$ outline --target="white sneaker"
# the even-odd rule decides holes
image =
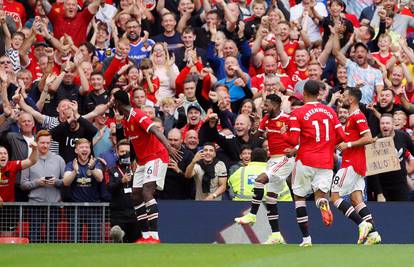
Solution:
[[[298,246],[303,247],[308,247],[312,246],[311,236],[307,236],[309,237],[304,237],[302,243]]]
[[[368,235],[373,228],[372,224],[368,222],[364,221],[358,226],[359,228],[359,238],[357,244],[364,244],[366,240]]]
[[[373,232],[369,233],[369,234],[364,244],[365,245],[373,245],[380,244],[382,240],[381,241],[381,237],[377,231]]]
[[[283,237],[280,232],[275,232],[277,233],[272,233],[268,238],[266,242],[263,243],[265,244],[286,244],[286,243]]]
[[[123,237],[125,236],[125,232],[122,230],[120,226],[116,225],[112,227],[110,231],[110,236],[114,243],[122,243],[123,241]]]

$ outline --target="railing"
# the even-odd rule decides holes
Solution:
[[[0,210],[0,237],[12,237],[29,238],[31,243],[101,243],[110,242],[109,235],[110,224],[109,221],[109,203],[36,203],[16,202],[14,203],[4,203]]]

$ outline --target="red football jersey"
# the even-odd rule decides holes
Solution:
[[[18,27],[20,26],[20,21],[22,25],[23,26],[24,26],[26,21],[26,12],[24,7],[22,3],[16,1],[12,1],[10,2],[6,0],[5,0],[3,4],[3,8],[6,14],[6,15],[11,16]]]
[[[381,63],[381,64],[386,65],[389,60],[393,57],[393,54],[391,52],[385,57],[381,56],[380,52],[374,52],[370,54]]]
[[[363,134],[370,131],[365,115],[358,109],[351,114],[350,114],[347,122],[345,128],[345,142],[352,142],[360,139]],[[355,147],[348,148],[343,151],[342,166],[340,167],[345,168],[353,165],[355,172],[365,177],[366,167],[365,146],[359,146]]]
[[[290,117],[290,132],[299,132],[300,145],[297,154],[296,160],[300,160],[304,165],[316,168],[329,169],[333,169],[335,147],[338,140],[337,135],[344,136],[343,129],[334,110],[331,108],[318,102],[309,102],[301,107],[293,111]]]
[[[299,46],[299,42],[295,40],[294,41],[290,40],[284,44],[284,49],[287,54],[290,57],[288,58],[292,58],[294,55]]]
[[[154,134],[149,132],[150,127],[154,124],[152,120],[143,113],[142,110],[134,108],[135,109],[131,109],[130,113],[125,125],[125,134],[130,140],[133,146],[137,159],[139,165],[144,165],[148,162],[160,158],[163,162],[168,163],[169,159],[167,150]]]
[[[259,126],[259,131],[266,133],[267,137],[270,155],[278,155],[285,154],[284,150],[287,148],[292,148],[292,146],[285,141],[280,132],[281,128],[289,123],[289,116],[282,111],[277,117],[273,118],[269,118],[266,114],[262,119]]]
[[[287,67],[286,68],[286,72],[290,77],[293,83],[293,86],[295,86],[298,81],[305,80],[308,78],[308,73],[307,68],[303,70],[303,69],[301,70],[298,68],[293,58],[289,60],[289,63]]]
[[[16,176],[18,172],[22,169],[20,160],[16,160],[18,161],[8,161],[5,167],[1,169],[0,170],[0,196],[3,200],[5,202],[14,202],[15,200],[14,188],[16,180]]]
[[[251,80],[251,88],[257,88],[255,89],[259,92],[263,90],[264,84],[265,74],[261,74],[254,76]],[[292,81],[289,76],[288,76],[285,74],[277,74],[275,75],[279,78],[280,82],[286,90],[293,93],[294,91],[293,84],[292,86]]]

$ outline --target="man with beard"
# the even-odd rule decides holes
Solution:
[[[265,185],[267,184],[267,191],[265,203],[268,213],[268,218],[272,232],[265,244],[284,244],[285,241],[279,230],[277,200],[279,194],[284,190],[286,180],[291,173],[295,163],[294,158],[287,158],[285,150],[294,148],[287,143],[281,134],[281,128],[285,127],[289,122],[289,115],[285,114],[281,109],[282,99],[275,94],[267,95],[264,105],[266,114],[260,123],[259,131],[266,134],[269,145],[269,150],[271,157],[267,164],[266,170],[255,179],[254,188],[254,195],[251,204],[250,212],[244,216],[235,218],[235,222],[242,225],[256,223],[256,216],[264,195]]]
[[[134,59],[138,66],[143,58],[149,58],[152,46],[156,43],[152,40],[142,36],[142,27],[138,20],[133,17],[126,24],[126,29],[127,37],[130,42],[131,49],[129,53],[129,58]]]
[[[214,143],[205,143],[202,150],[196,153],[193,159],[186,169],[185,173],[185,177],[189,179],[194,177],[196,188],[196,195],[195,200],[222,200],[222,194],[226,191],[227,181],[227,170],[224,162],[220,161],[216,158],[216,149]]]
[[[363,193],[365,190],[365,181],[364,177],[366,173],[365,145],[374,142],[365,117],[359,108],[359,103],[362,94],[360,90],[356,88],[347,88],[343,95],[343,103],[344,107],[348,107],[350,114],[344,130],[346,134],[344,142],[340,143],[337,148],[343,152],[341,168],[336,174],[332,180],[331,195],[331,200],[338,209],[347,217],[359,226],[359,236],[358,245],[363,243],[369,245],[381,243],[381,238],[376,230],[375,230],[371,213],[366,206],[363,200]],[[350,195],[352,201],[352,205],[342,198],[344,195]],[[370,233],[363,233],[368,230]],[[367,223],[371,227],[366,227]]]
[[[21,180],[21,189],[29,192],[29,202],[34,203],[56,203],[61,201],[61,188],[63,184],[63,178],[65,167],[65,162],[59,155],[50,152],[51,136],[49,132],[45,130],[42,130],[38,132],[37,131],[36,140],[38,147],[39,159],[36,164],[29,168],[28,170],[22,171]],[[44,223],[44,217],[46,219],[48,208],[50,212],[50,219],[48,222],[48,237],[47,241],[52,243],[57,241],[57,226],[59,218],[59,208],[55,207],[40,206],[29,209],[30,223],[30,242],[42,242],[42,226]]]
[[[338,118],[343,128],[344,128],[347,122],[349,116],[349,112],[348,109],[342,106],[337,106],[337,110]]]
[[[164,190],[158,192],[158,199],[171,199],[175,200],[182,199],[195,199],[192,195],[194,185],[192,181],[185,178],[184,173],[186,169],[191,162],[194,156],[183,144],[182,134],[179,129],[173,127],[168,133],[167,137],[169,142],[171,146],[182,152],[183,158],[181,161],[177,161],[171,158],[170,158],[166,175],[165,181]]]
[[[337,60],[339,64],[346,66],[348,75],[348,86],[353,87],[359,87],[362,92],[362,96],[361,103],[366,104],[373,102],[374,96],[375,94],[379,95],[384,88],[384,83],[382,78],[382,74],[380,70],[372,67],[369,65],[367,60],[368,56],[368,49],[366,45],[360,42],[359,42],[354,45],[355,53],[355,63],[343,55],[340,50],[338,35],[337,33],[334,33],[334,40],[333,53]]]
[[[408,152],[414,155],[414,145],[409,135],[402,131],[394,129],[393,118],[391,114],[385,113],[380,117],[380,128],[381,132],[378,136],[379,138],[386,137],[393,137],[395,148],[398,154],[401,168],[400,170],[378,174],[376,186],[374,189],[377,201],[408,201],[408,196],[409,192],[407,182],[407,172],[406,165],[404,160],[408,153]]]
[[[360,108],[363,112],[367,118],[367,120],[373,136],[379,135],[380,129],[379,124],[379,120],[382,114],[387,113],[393,114],[396,111],[400,110],[404,110],[403,106],[399,104],[394,103],[395,94],[393,90],[388,88],[384,88],[380,93],[378,99],[378,104],[374,105],[370,104],[365,106],[360,104]]]

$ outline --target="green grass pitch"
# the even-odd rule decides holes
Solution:
[[[184,244],[139,245],[131,244],[42,244],[32,245],[0,245],[0,267],[7,267],[78,267],[127,267],[131,266],[138,267],[144,266],[155,267],[167,266],[188,267],[251,267],[278,266],[289,267],[293,266],[308,267],[323,267],[327,266],[340,267],[375,267],[379,266],[392,267],[414,266],[414,245],[381,245],[368,247],[353,245],[315,245],[309,248],[301,248],[296,245],[275,246],[253,245]]]

